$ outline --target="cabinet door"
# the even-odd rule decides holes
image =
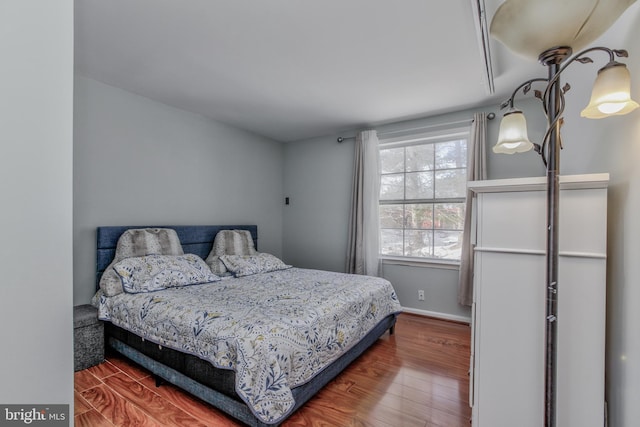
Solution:
[[[476,257],[476,285],[478,289],[476,305],[474,392],[474,426],[489,427],[538,427],[543,424],[544,404],[543,383],[544,354],[543,350],[544,336],[544,285],[544,257],[539,255],[529,255],[491,252],[477,252]]]
[[[478,229],[478,248],[489,248],[493,250],[512,252],[520,250],[525,251],[537,250],[544,251],[546,244],[546,221],[545,210],[546,196],[543,191],[529,191],[523,192],[488,193],[478,195],[477,213]]]
[[[604,391],[605,289],[606,260],[577,257],[561,256],[559,268],[558,295],[558,344],[557,367],[557,425],[571,427],[602,427],[604,418]]]

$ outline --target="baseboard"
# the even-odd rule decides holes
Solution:
[[[469,317],[455,315],[444,313],[405,307],[403,307],[403,311],[407,313],[415,314],[424,316],[453,321],[470,324],[472,319]]]

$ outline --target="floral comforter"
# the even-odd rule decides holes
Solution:
[[[236,390],[258,419],[269,424],[279,422],[290,413],[294,405],[291,388],[302,385],[353,346],[387,315],[400,312],[401,308],[391,283],[381,278],[295,268],[148,293],[132,294],[125,293],[110,297],[101,296],[99,306],[99,317],[155,343],[198,356],[219,368],[232,369],[236,371]]]

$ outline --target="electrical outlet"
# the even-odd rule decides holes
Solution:
[[[425,297],[424,290],[418,290],[418,300],[423,301],[425,300]]]

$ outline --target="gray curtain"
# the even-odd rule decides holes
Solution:
[[[379,193],[379,161],[378,140],[376,131],[364,131],[357,134],[356,138],[352,187],[352,199],[349,222],[346,272],[353,274],[362,274],[375,276],[379,275],[379,209],[378,205]]]
[[[467,189],[466,200],[465,221],[462,242],[462,249],[459,276],[458,295],[458,302],[462,305],[471,306],[473,301],[473,289],[474,251],[472,243],[472,226],[473,204],[474,193]],[[469,159],[468,157],[467,177],[467,181],[486,180],[486,113],[476,113],[474,116],[468,147]]]

